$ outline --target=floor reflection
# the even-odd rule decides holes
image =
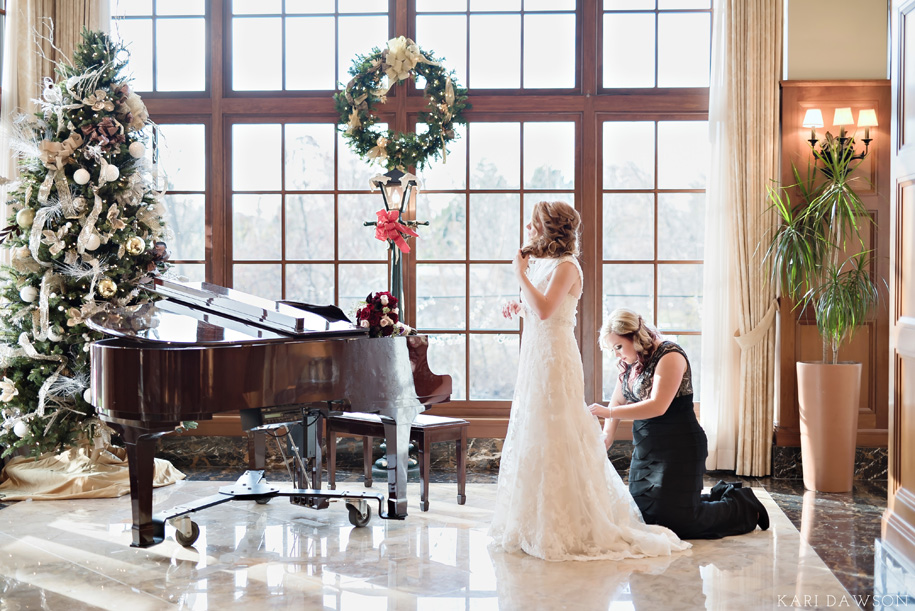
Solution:
[[[771,530],[715,541],[696,541],[692,549],[669,558],[622,561],[548,563],[520,554],[507,554],[488,545],[486,533],[495,494],[494,484],[468,484],[466,506],[454,503],[454,483],[432,484],[430,512],[417,510],[418,486],[409,484],[410,514],[405,521],[384,521],[375,517],[365,529],[351,526],[342,502],[322,511],[304,509],[279,498],[264,506],[239,500],[194,513],[201,535],[190,549],[174,542],[170,526],[166,542],[147,549],[130,548],[130,503],[128,498],[12,504],[0,512],[0,609],[157,609],[176,608],[202,610],[230,608],[370,609],[518,609],[770,609],[789,605],[796,595],[847,597],[847,592],[806,541],[816,531],[816,512],[820,499],[812,495],[803,499],[801,533],[762,488],[756,490],[771,514]],[[206,481],[187,481],[155,491],[156,508],[165,508],[207,495],[220,485]]]

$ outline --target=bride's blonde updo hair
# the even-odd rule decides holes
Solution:
[[[578,247],[581,219],[579,214],[572,206],[565,202],[557,201],[550,202],[540,201],[535,204],[530,221],[537,230],[537,235],[533,242],[524,245],[521,250],[524,256],[532,255],[537,258],[557,258],[567,255],[577,256],[580,252]]]
[[[636,375],[641,372],[654,351],[654,343],[661,335],[654,329],[646,324],[641,316],[634,311],[624,308],[618,308],[612,312],[602,325],[599,336],[599,345],[602,350],[612,350],[611,333],[626,338],[633,342],[633,346],[638,356],[639,361],[636,365]],[[625,371],[625,366],[621,360],[619,364],[621,371]]]

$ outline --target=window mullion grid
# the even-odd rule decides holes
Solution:
[[[281,162],[280,173],[280,229],[281,233],[280,240],[281,249],[280,256],[280,264],[281,294],[284,299],[288,299],[286,277],[287,273],[286,256],[286,201],[287,197],[286,186],[286,152],[287,124],[285,121],[280,124],[280,144],[281,148],[280,155]]]

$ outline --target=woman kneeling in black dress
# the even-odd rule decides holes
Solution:
[[[603,325],[600,338],[601,349],[611,349],[618,356],[621,373],[609,407],[594,403],[589,408],[594,415],[605,418],[606,445],[609,449],[620,419],[632,419],[633,450],[629,475],[629,489],[646,522],[668,527],[683,539],[711,539],[751,532],[758,525],[764,530],[768,528],[769,520],[765,508],[750,489],[720,482],[706,495],[701,494],[708,452],[706,434],[695,417],[690,366],[683,349],[673,342],[665,341],[634,312],[617,308]]]

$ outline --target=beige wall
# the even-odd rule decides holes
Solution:
[[[785,63],[784,80],[873,79],[888,79],[888,16],[889,8],[887,0],[785,0]]]

